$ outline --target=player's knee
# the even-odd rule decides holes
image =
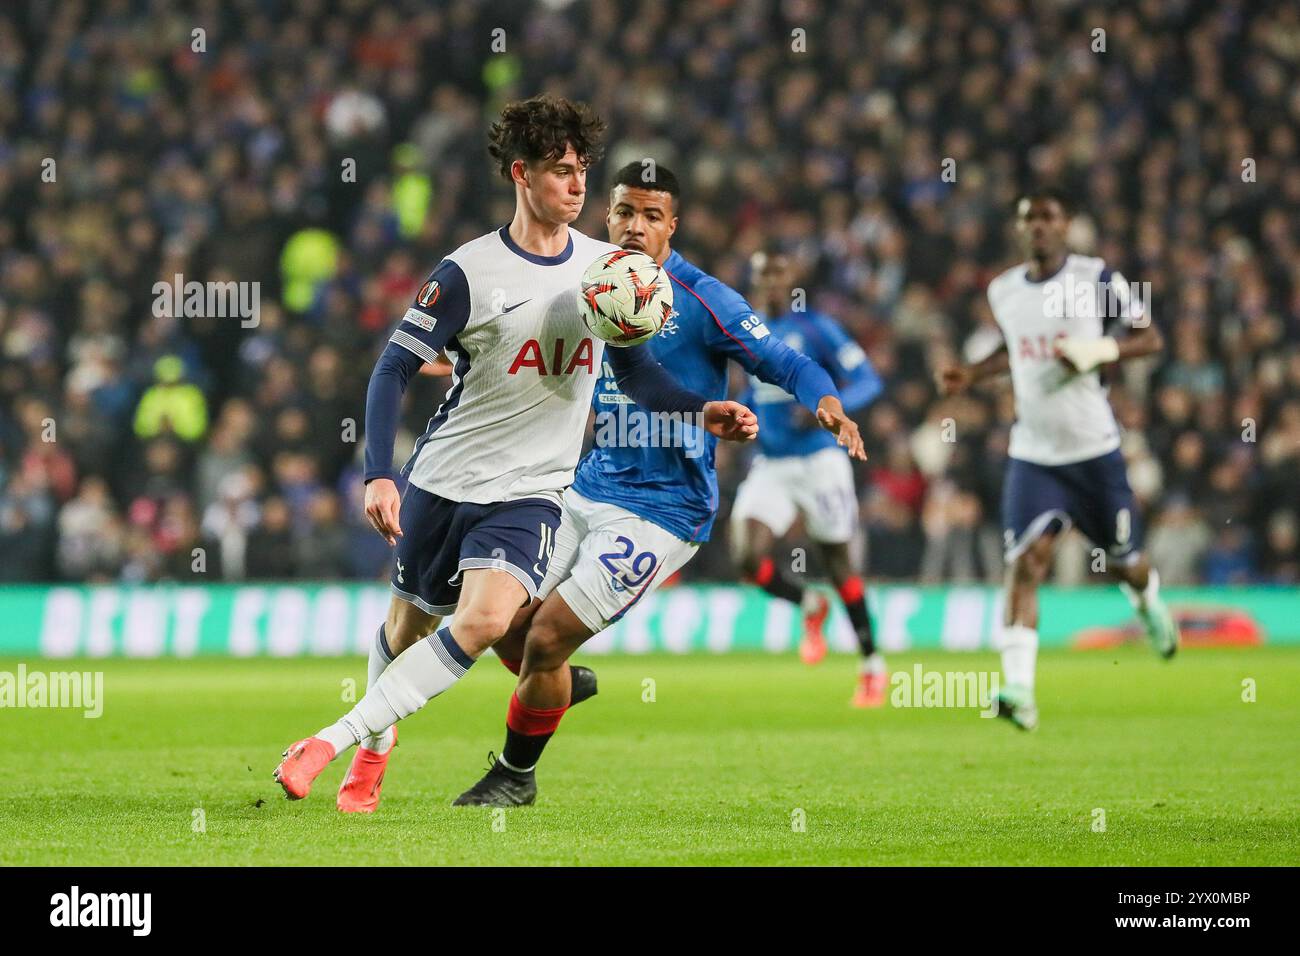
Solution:
[[[1036,576],[1031,567],[1031,563],[1022,557],[1013,562],[1011,571],[1012,585],[1021,588],[1036,585]]]
[[[1019,586],[1038,586],[1045,577],[1048,563],[1045,557],[1036,548],[1031,548],[1017,557],[1012,565],[1012,574],[1013,582]]]
[[[540,608],[542,602],[535,597],[527,604],[517,610],[512,617],[507,631],[502,640],[503,644],[509,642],[508,646],[520,651],[516,656],[521,656],[525,637],[533,620]]]
[[[490,647],[508,632],[513,612],[490,608],[472,608],[458,609],[455,617],[454,630],[455,638],[468,653],[477,654]]]
[[[436,629],[439,619],[423,613],[406,602],[394,599],[389,609],[385,624],[385,639],[391,652],[396,655],[401,653]]]
[[[529,630],[525,647],[525,668],[530,671],[549,670],[560,666],[566,662],[570,654],[569,641],[563,631],[549,614],[542,612],[535,617]]]

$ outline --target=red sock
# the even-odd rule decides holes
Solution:
[[[516,692],[511,698],[508,710],[506,739],[502,754],[502,761],[509,767],[519,771],[529,771],[536,765],[546,744],[556,729],[564,713],[568,709],[567,705],[554,709],[531,708],[521,702]]]
[[[837,590],[840,597],[846,606],[862,602],[865,590],[861,577],[854,575],[844,580]]]
[[[517,659],[508,659],[501,656],[499,659],[504,667],[517,676],[520,674],[522,661]]]
[[[860,652],[864,658],[869,658],[876,653],[876,648],[873,629],[865,598],[865,585],[859,576],[855,575],[846,579],[837,589],[839,595],[842,600],[858,641]]]
[[[549,735],[555,731],[563,715],[568,708],[567,704],[558,708],[546,709],[529,707],[521,702],[516,692],[512,694],[507,712],[507,728],[527,736]]]
[[[772,557],[766,556],[761,558],[754,576],[755,583],[771,596],[788,601],[797,605],[802,603],[803,589],[779,573]]]

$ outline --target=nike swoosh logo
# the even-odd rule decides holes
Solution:
[[[503,308],[502,315],[506,314],[510,312],[531,301],[531,299],[527,299],[522,301],[521,302],[511,306]]]

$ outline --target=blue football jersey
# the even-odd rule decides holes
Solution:
[[[572,488],[589,499],[617,505],[687,541],[702,542],[709,537],[718,501],[715,459],[716,438],[692,424],[672,423],[658,429],[649,425],[656,417],[621,392],[606,359],[593,398],[596,444],[579,465]],[[784,389],[812,408],[825,394],[837,394],[828,374],[772,334],[741,295],[673,252],[662,265],[674,285],[674,311],[659,333],[642,346],[685,387],[711,400],[724,400],[728,394],[727,360],[736,360],[750,374]]]
[[[820,312],[791,312],[765,323],[772,336],[781,340],[790,348],[805,355],[829,372],[840,391],[841,400],[846,413],[864,407],[880,394],[883,384],[863,350],[836,321]],[[777,385],[754,378],[743,399],[753,409],[759,420],[758,446],[761,453],[768,457],[806,456],[837,445],[836,438],[800,413],[795,397]]]

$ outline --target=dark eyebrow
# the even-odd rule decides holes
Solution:
[[[665,214],[664,210],[661,206],[654,204],[647,204],[640,210],[644,213],[656,212],[662,215]],[[625,200],[617,203],[612,207],[616,211],[623,208],[632,209],[632,205]]]

